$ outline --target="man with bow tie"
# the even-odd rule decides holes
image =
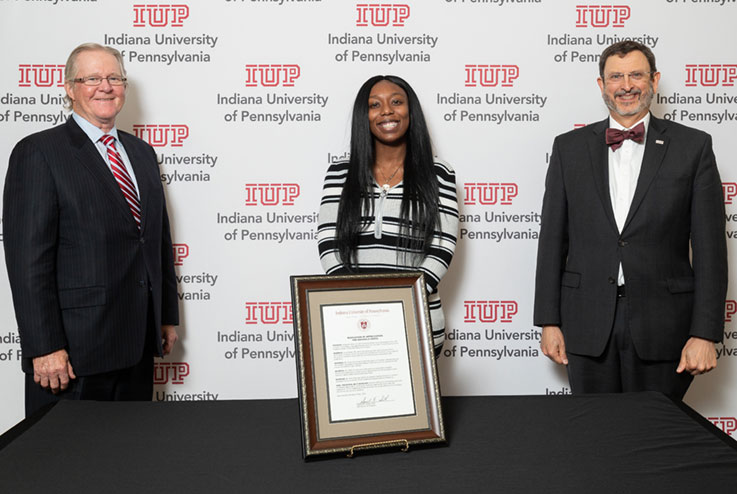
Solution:
[[[168,354],[177,340],[178,306],[172,247],[166,205],[155,154],[150,145],[115,127],[115,119],[125,103],[127,79],[120,51],[93,43],[78,46],[67,59],[64,88],[73,113],[65,124],[29,136],[19,142],[11,154],[5,185],[3,215],[5,256],[21,343],[22,367],[25,374],[26,416],[58,399],[119,400],[151,400],[153,388],[153,356]]]
[[[724,208],[721,185],[709,134],[652,116],[649,109],[660,79],[651,49],[635,41],[623,41],[607,47],[600,57],[598,82],[610,118],[556,137],[546,179],[537,262],[534,323],[542,327],[541,350],[556,363],[566,365],[572,393],[601,393],[657,390],[681,400],[695,375],[707,372],[716,366],[715,343],[722,341],[727,280],[727,261]]]

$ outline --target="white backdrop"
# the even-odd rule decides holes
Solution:
[[[117,126],[155,145],[168,198],[177,260],[182,319],[180,346],[157,367],[156,400],[209,400],[295,397],[296,385],[288,276],[320,273],[315,231],[323,175],[329,162],[347,152],[351,104],[361,83],[374,74],[396,74],[408,80],[420,96],[438,155],[455,166],[463,219],[456,257],[441,287],[449,333],[439,365],[443,395],[569,393],[566,376],[539,352],[539,331],[532,326],[532,299],[539,215],[548,155],[554,135],[607,116],[596,82],[598,54],[610,43],[629,36],[654,48],[662,78],[653,113],[711,132],[724,185],[730,256],[734,265],[737,233],[737,143],[737,41],[734,28],[737,11],[734,0],[622,0],[614,5],[578,0],[400,0],[396,3],[325,0],[192,0],[166,4],[124,1],[0,0],[0,177],[4,178],[11,149],[23,136],[62,122],[63,65],[70,50],[83,41],[113,45],[124,52],[130,83],[127,102]],[[696,379],[685,401],[728,432],[737,435],[737,396],[731,392],[737,377],[737,305],[734,274],[727,302],[725,340],[715,372]],[[0,274],[0,432],[23,418],[20,348],[5,269]]]

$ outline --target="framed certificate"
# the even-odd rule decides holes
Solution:
[[[291,276],[299,394],[302,423],[303,456],[307,458],[345,452],[351,457],[356,450],[399,447],[405,450],[413,445],[445,442],[445,437],[424,277],[419,271],[389,274],[300,276]]]

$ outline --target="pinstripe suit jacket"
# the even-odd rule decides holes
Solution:
[[[119,137],[130,159],[139,187],[143,221],[139,231],[115,179],[94,144],[70,117],[65,124],[26,137],[17,144],[11,155],[5,184],[3,214],[5,255],[23,354],[23,371],[32,373],[32,358],[65,348],[77,376],[92,375],[135,365],[141,358],[147,326],[148,303],[152,302],[158,355],[162,354],[160,324],[178,324],[178,301],[167,210],[155,155],[151,147],[132,135],[119,131]]]

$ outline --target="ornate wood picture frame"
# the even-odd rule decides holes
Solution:
[[[405,450],[412,446],[446,442],[441,407],[437,370],[434,355],[424,276],[420,271],[388,274],[291,276],[299,400],[301,409],[303,454],[305,459],[323,455],[346,453],[351,457],[356,450],[400,447]]]

